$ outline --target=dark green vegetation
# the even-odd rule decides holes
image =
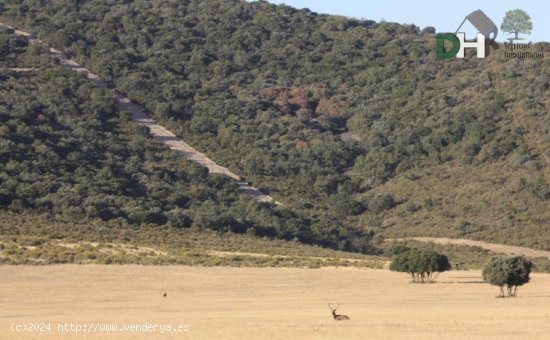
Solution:
[[[6,57],[0,66],[9,68],[15,66],[30,68],[51,67],[28,72],[18,72],[4,68],[0,70],[0,204],[3,224],[9,224],[6,217],[9,213],[32,214],[41,216],[43,223],[58,221],[76,222],[100,220],[111,221],[125,228],[143,225],[166,225],[176,228],[212,229],[223,232],[245,233],[249,235],[300,241],[349,250],[366,252],[370,250],[366,239],[359,231],[353,234],[354,238],[337,222],[325,227],[320,221],[283,207],[279,208],[255,203],[237,190],[237,184],[228,178],[217,175],[208,175],[207,170],[178,157],[166,147],[148,139],[147,129],[128,121],[128,114],[118,111],[111,93],[97,88],[82,76],[53,66],[52,62],[38,46],[28,47],[26,40],[0,32],[0,45]]]
[[[498,255],[498,254],[482,248],[474,246],[456,245],[444,245],[431,242],[408,241],[404,242],[384,242],[383,246],[385,255],[392,257],[405,250],[413,248],[432,251],[446,255],[453,268],[459,270],[480,269],[494,256]]]
[[[405,247],[401,246],[392,248],[393,252],[395,255],[390,265],[390,270],[394,271],[407,273],[411,276],[412,282],[419,283],[430,283],[434,281],[438,274],[451,269],[451,266],[446,256],[433,251]]]
[[[64,49],[136,101],[146,106],[155,118],[195,146],[286,204],[288,210],[251,206],[230,192],[231,183],[208,177],[202,181],[222,181],[227,188],[223,197],[233,197],[234,203],[225,203],[214,221],[206,220],[205,225],[260,234],[273,228],[273,235],[347,249],[368,249],[364,242],[375,235],[464,237],[550,250],[550,208],[550,134],[549,97],[550,62],[545,60],[506,60],[503,47],[485,59],[435,60],[435,39],[430,29],[420,30],[415,26],[354,20],[259,2],[249,3],[234,0],[80,1],[6,1],[1,16],[9,22],[25,27],[56,47]],[[193,206],[181,208],[196,223],[200,209],[214,210],[204,202],[198,210]],[[532,48],[550,55],[550,47],[540,43]],[[240,214],[261,210],[262,219]],[[152,212],[166,215],[168,211],[162,207]]]
[[[489,283],[500,287],[500,297],[504,297],[504,291],[503,287],[507,285],[507,293],[509,297],[515,297],[517,288],[529,282],[529,275],[533,266],[531,261],[521,256],[515,256],[513,257],[495,257],[483,268],[482,275],[484,280]]]

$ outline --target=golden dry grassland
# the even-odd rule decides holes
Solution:
[[[478,271],[454,271],[442,274],[435,284],[410,284],[406,275],[382,270],[347,268],[306,269],[292,268],[250,268],[166,266],[160,267],[147,266],[64,265],[60,266],[0,266],[0,339],[264,339],[545,339],[550,335],[550,274],[534,274],[530,283],[520,289],[518,298],[495,299],[498,289],[482,282]],[[158,327],[156,332],[71,333],[58,331],[58,322],[83,326],[95,323],[118,324],[120,328],[125,324],[189,325],[189,331],[161,333]],[[52,331],[43,333],[13,332],[9,328],[25,323],[51,323]],[[350,315],[351,321],[333,321],[327,302],[341,302],[339,313]]]

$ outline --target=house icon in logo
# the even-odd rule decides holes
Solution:
[[[498,34],[498,29],[494,22],[481,10],[476,10],[465,17],[465,18],[456,31],[455,33],[456,35],[467,19],[478,31],[478,32],[484,35],[485,39],[491,40],[495,40]],[[490,35],[493,34],[493,36]]]

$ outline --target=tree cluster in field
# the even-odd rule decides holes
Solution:
[[[514,233],[520,241],[528,238],[533,246],[547,247],[538,232],[548,221],[542,206],[550,197],[549,179],[543,172],[550,154],[550,119],[548,115],[550,66],[547,59],[524,61],[503,59],[497,50],[484,60],[477,59],[437,61],[433,53],[433,29],[420,30],[417,26],[331,16],[270,4],[264,1],[220,0],[85,1],[27,2],[7,0],[0,16],[28,28],[55,47],[62,48],[150,111],[161,122],[195,146],[282,201],[317,221],[310,226],[314,233],[356,240],[356,232],[369,223],[375,233],[383,231],[381,221],[401,205],[407,208],[404,214],[436,212],[449,217],[431,227],[440,233],[457,223],[458,234],[474,233],[490,241],[507,224],[521,224]],[[411,189],[402,201],[382,186],[390,180],[415,172],[430,172],[435,166],[450,163],[454,165],[496,167],[529,172],[530,176],[514,195],[528,202],[525,214],[511,202],[501,206],[489,201],[479,214],[492,222],[490,228],[461,222],[458,215],[446,212],[432,199],[403,202],[415,193]],[[397,228],[414,230],[417,225],[403,226],[396,222]],[[548,46],[536,45],[537,49],[550,53]],[[444,197],[448,205],[454,205],[454,197]],[[486,182],[501,180],[487,177]]]
[[[390,270],[409,274],[413,283],[429,283],[434,282],[436,276],[440,273],[451,269],[451,266],[446,256],[431,250],[412,248],[402,244],[395,244],[386,251],[394,257],[390,264]],[[501,256],[499,257],[493,257],[484,267],[482,273],[483,280],[489,283],[500,287],[500,298],[505,296],[504,288],[506,285],[508,297],[516,297],[517,288],[529,282],[530,278],[529,276],[533,267],[533,263],[528,259],[522,256],[505,257]]]
[[[500,287],[500,298],[505,296],[504,289],[505,285],[507,289],[507,294],[510,298],[516,296],[517,287],[521,286],[529,282],[530,278],[529,276],[533,265],[531,261],[521,256],[515,256],[511,257],[496,257],[490,260],[483,269],[482,274],[484,280],[489,283]]]
[[[412,248],[412,249],[405,246],[395,246],[391,252],[395,255],[390,265],[390,270],[409,274],[413,282],[418,283],[430,283],[434,281],[438,274],[451,269],[451,267],[447,257],[434,251]]]

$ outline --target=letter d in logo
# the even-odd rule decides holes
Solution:
[[[438,33],[436,37],[437,38],[436,47],[436,51],[437,59],[442,60],[448,59],[454,57],[459,51],[461,47],[461,43],[459,39],[455,34],[449,33]],[[447,51],[445,49],[445,40],[451,42],[452,46],[451,50]]]

